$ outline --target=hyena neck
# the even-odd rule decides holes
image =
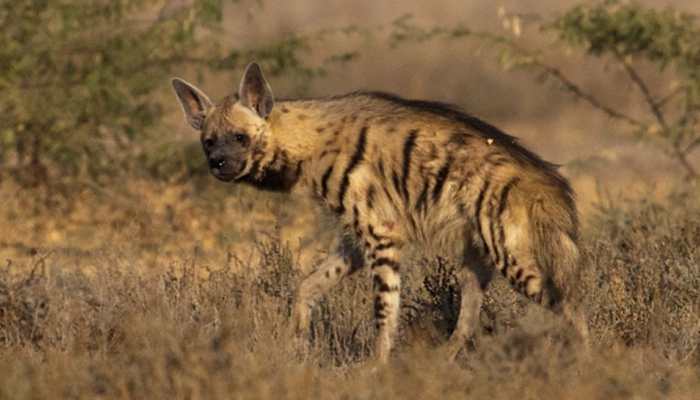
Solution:
[[[255,151],[253,159],[253,167],[243,181],[265,190],[280,191],[291,191],[300,180],[304,164],[309,161],[323,142],[319,140],[324,136],[319,134],[319,127],[327,124],[329,119],[323,111],[323,105],[316,101],[281,101],[276,104],[269,118],[270,128],[270,134]]]
[[[320,134],[334,116],[328,111],[326,102],[318,100],[285,100],[278,103],[270,116],[271,139],[270,144],[287,152],[291,160],[298,161],[304,161],[311,158],[323,143],[323,135]]]
[[[269,117],[270,132],[266,139],[259,144],[259,148],[254,150],[253,165],[250,172],[242,181],[253,185],[263,190],[280,191],[291,191],[300,180],[303,170],[304,163],[311,158],[320,144],[318,140],[320,136],[317,131],[319,124],[323,124],[325,119],[322,105],[315,101],[279,101]]]
[[[289,192],[297,183],[301,175],[303,162],[290,158],[289,154],[283,149],[279,148],[271,148],[265,153],[261,153],[261,157],[255,160],[250,172],[241,181],[250,184],[262,190],[282,192]]]

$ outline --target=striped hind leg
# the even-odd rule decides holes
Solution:
[[[572,325],[578,334],[583,344],[585,350],[589,350],[591,345],[590,340],[590,331],[585,313],[578,307],[573,306],[569,301],[565,301],[561,309],[564,318]]]
[[[447,349],[450,359],[454,359],[463,347],[466,341],[472,337],[476,331],[479,320],[479,315],[483,299],[483,293],[474,273],[466,270],[461,282],[461,300],[458,319],[454,330],[451,335],[447,344]]]
[[[480,260],[470,257],[464,263],[464,269],[461,273],[460,279],[461,291],[461,299],[458,320],[447,344],[447,350],[450,358],[454,359],[463,347],[466,341],[473,337],[476,332],[479,322],[479,318],[481,307],[483,300],[483,293],[492,278],[492,268]]]

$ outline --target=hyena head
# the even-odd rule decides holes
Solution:
[[[201,90],[181,79],[175,77],[172,81],[175,92],[185,114],[186,120],[193,128],[201,132],[201,142],[211,173],[217,178],[223,181],[239,180],[251,173],[255,164],[255,157],[262,154],[269,132],[269,124],[267,120],[274,103],[271,89],[264,77],[260,65],[251,62],[246,69],[237,92],[227,97],[219,104],[213,104]]]

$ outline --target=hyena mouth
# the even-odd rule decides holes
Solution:
[[[250,171],[249,172],[246,168],[248,164],[247,161],[243,161],[240,166],[238,174],[232,179],[237,180],[239,180],[246,176]]]
[[[225,159],[210,161],[210,171],[214,177],[222,181],[227,182],[240,179],[245,173],[245,168],[247,163],[244,161],[239,163],[231,162]]]

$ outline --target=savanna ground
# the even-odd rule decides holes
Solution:
[[[620,127],[558,91],[541,87],[525,74],[501,72],[487,57],[464,43],[437,43],[387,49],[365,38],[353,39],[363,43],[363,57],[313,81],[305,91],[323,96],[363,87],[389,90],[407,96],[453,101],[518,136],[546,158],[559,163],[576,188],[582,210],[582,275],[576,286],[592,329],[593,347],[585,353],[567,325],[513,293],[501,279],[494,280],[482,310],[479,333],[454,362],[447,362],[439,348],[454,326],[459,300],[452,266],[433,260],[416,260],[406,272],[400,344],[387,368],[372,368],[371,278],[366,270],[342,282],[315,310],[310,348],[301,352],[291,339],[290,308],[296,283],[322,258],[330,227],[319,224],[305,203],[216,182],[205,174],[176,166],[182,159],[163,157],[157,179],[143,170],[102,180],[52,175],[52,185],[38,187],[21,175],[0,170],[0,398],[330,398],[527,398],[538,399],[645,398],[697,399],[700,386],[700,191],[680,178],[675,165],[638,140],[611,133]],[[398,10],[372,2],[334,3],[316,7],[309,1],[295,5],[245,4],[248,14],[228,13],[227,33],[253,41],[289,31],[355,24],[380,24],[395,16]],[[498,23],[494,7],[483,1],[466,7],[447,0],[436,6],[407,0],[399,10],[436,24],[470,20],[487,28]],[[632,113],[641,108],[630,92],[605,86],[619,72],[575,58],[561,61],[575,69],[575,77],[615,104],[627,104]],[[162,93],[171,108],[161,123],[183,147],[196,140],[185,127],[171,93]],[[209,76],[202,85],[218,96],[234,85],[237,74]],[[532,5],[534,13],[555,10],[570,3],[547,1]],[[280,77],[272,80],[277,94],[294,85]],[[669,4],[697,13],[694,3],[678,1]],[[199,161],[195,144],[190,160]]]

